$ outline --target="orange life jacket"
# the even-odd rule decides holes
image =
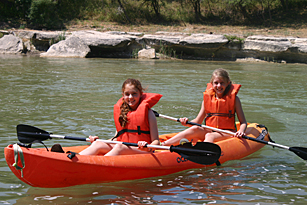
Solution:
[[[152,107],[159,101],[162,96],[161,94],[149,93],[143,93],[140,100],[141,101],[139,105],[135,111],[131,111],[127,114],[128,122],[124,127],[121,126],[119,120],[120,111],[120,107],[124,101],[123,98],[119,99],[117,103],[114,106],[114,118],[117,134],[114,138],[117,138],[118,141],[128,142],[132,143],[136,143],[139,141],[145,141],[151,144],[150,130],[148,118],[148,110]]]
[[[219,99],[216,98],[214,89],[212,88],[212,84],[208,82],[206,90],[204,93],[204,105],[206,114],[205,123],[208,127],[209,126],[221,129],[236,130],[235,121],[235,106],[236,96],[241,86],[242,85],[236,84],[231,84],[230,88],[226,95]]]

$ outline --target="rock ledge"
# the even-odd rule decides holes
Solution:
[[[203,34],[173,33],[169,32],[157,32],[153,34],[147,34],[132,32],[101,32],[90,30],[67,32],[53,31],[55,32],[18,30],[19,31],[0,31],[4,35],[0,40],[0,54],[37,54],[43,57],[76,57],[87,58],[91,57],[112,58],[126,58],[137,57],[139,52],[141,58],[157,59],[155,52],[163,54],[162,56],[167,56],[184,59],[215,60],[235,61],[238,59],[257,59],[262,61],[296,63],[307,63],[307,38],[282,37],[260,36],[250,36],[243,40],[229,40],[225,35]]]

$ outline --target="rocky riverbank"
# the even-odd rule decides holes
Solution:
[[[114,31],[104,32],[89,30],[66,32],[58,31],[39,31],[17,30],[15,31],[0,31],[4,35],[0,40],[0,54],[8,54],[39,55],[42,57],[75,57],[88,58],[92,57],[111,58],[149,58],[156,59],[160,58],[160,54],[177,58],[184,59],[217,60],[233,61],[245,59],[252,59],[256,61],[283,62],[284,63],[307,63],[307,38],[262,36],[258,35],[241,38],[234,36],[198,33],[194,34],[174,32],[158,32],[151,34],[146,34],[139,32],[118,32]]]

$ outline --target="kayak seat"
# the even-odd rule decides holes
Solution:
[[[59,144],[54,144],[51,148],[51,152],[54,152],[65,153],[64,150],[63,150],[61,145]]]

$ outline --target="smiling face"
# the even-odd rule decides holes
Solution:
[[[137,106],[138,107],[142,93],[133,85],[131,84],[126,84],[124,89],[123,92],[124,101],[129,105],[132,110],[136,110]]]
[[[226,80],[222,77],[214,77],[212,81],[212,85],[215,92],[216,93],[216,97],[221,98],[222,98],[227,87],[230,83],[230,82]]]

